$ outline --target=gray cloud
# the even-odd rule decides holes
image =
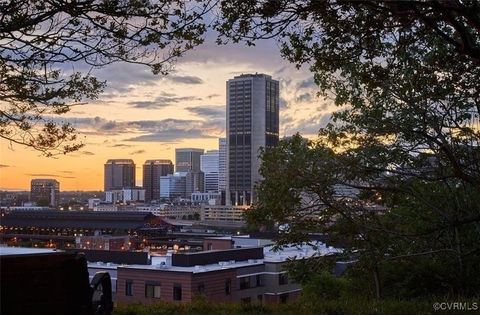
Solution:
[[[194,76],[179,76],[176,75],[172,76],[167,76],[166,79],[176,83],[191,84],[203,84],[204,82],[201,78]]]
[[[127,103],[132,106],[130,107],[145,109],[157,109],[166,107],[171,105],[189,101],[200,100],[200,98],[193,96],[177,96],[171,93],[162,92],[161,95],[157,96],[153,101],[135,101]]]
[[[301,94],[294,99],[298,102],[310,102],[312,100],[312,96],[311,93],[307,93],[309,92]]]
[[[129,154],[134,155],[141,154],[146,152],[146,150],[140,149],[142,150],[137,150],[129,153]]]
[[[185,109],[194,114],[203,118],[225,118],[226,112],[225,114],[226,109],[225,106],[218,106],[214,105],[208,106],[209,105],[205,106],[187,107]]]
[[[11,167],[10,165],[0,164],[0,168],[4,168]]]
[[[25,175],[35,177],[55,177],[57,178],[72,179],[77,177],[67,176],[62,176],[54,174],[42,173],[26,173],[28,174],[23,174]]]
[[[60,173],[72,174],[74,172],[72,171],[57,171]]]
[[[132,147],[135,145],[123,144],[116,144],[109,147],[122,147],[129,148],[127,147]]]
[[[209,119],[208,121],[196,120],[166,119],[158,121],[139,121],[129,122],[130,125],[135,127],[140,132],[145,134],[127,139],[125,141],[136,141],[151,142],[155,141],[162,142],[176,142],[185,139],[208,138],[214,138],[218,137],[222,134],[224,129],[222,120]]]
[[[307,79],[300,82],[297,87],[299,89],[306,89],[313,88],[317,86],[315,82],[313,77],[308,79]]]
[[[282,108],[288,108],[288,101],[284,98],[280,96],[279,103],[279,107]]]
[[[91,156],[95,155],[95,153],[88,151],[81,151],[80,154],[82,155],[86,155]]]
[[[210,98],[221,96],[220,94],[211,94],[206,96],[207,99],[212,99]]]
[[[124,141],[160,141],[171,142],[180,141],[185,138],[201,138],[220,137],[224,130],[224,115],[220,109],[221,107],[218,106],[211,108],[196,110],[197,113],[202,112],[208,120],[184,119],[144,120],[130,121],[120,121],[108,120],[98,117],[89,118],[87,117],[65,119],[72,123],[81,133],[89,135],[114,135],[137,134]],[[130,144],[114,144],[110,147],[128,147]],[[90,151],[88,155],[94,155]],[[82,154],[87,154],[85,150]]]
[[[196,129],[192,129],[184,130],[177,128],[165,130],[158,132],[140,136],[127,139],[127,141],[152,142],[175,142],[182,139],[212,138],[216,138],[219,136],[208,135],[202,130]]]

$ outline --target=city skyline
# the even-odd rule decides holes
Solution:
[[[103,190],[103,165],[107,159],[133,159],[137,166],[136,185],[142,184],[141,165],[147,159],[166,159],[175,160],[175,148],[200,146],[206,150],[218,149],[218,138],[225,137],[225,82],[233,76],[243,73],[267,73],[280,81],[281,88],[280,103],[280,137],[293,134],[298,131],[307,136],[314,136],[319,127],[326,124],[333,105],[315,96],[316,91],[311,74],[307,69],[296,70],[294,66],[283,60],[278,53],[274,42],[267,42],[254,48],[230,45],[221,48],[209,43],[181,59],[175,72],[166,77],[152,75],[147,68],[118,63],[99,70],[99,76],[107,80],[109,86],[97,102],[75,107],[64,117],[78,128],[79,138],[87,145],[79,151],[55,158],[46,158],[31,149],[1,141],[0,188],[5,190],[28,189],[30,180],[37,177],[54,178],[60,181],[64,190]],[[255,55],[263,57],[255,59]]]

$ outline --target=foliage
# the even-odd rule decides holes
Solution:
[[[333,100],[339,108],[328,125],[320,130],[318,140],[310,141],[297,136],[280,144],[277,148],[263,151],[261,173],[265,179],[258,187],[259,201],[249,213],[249,222],[271,228],[282,227],[278,245],[308,241],[310,231],[330,236],[332,244],[345,248],[344,258],[358,260],[352,272],[371,283],[375,296],[412,297],[417,294],[424,296],[440,294],[479,295],[480,235],[480,93],[479,89],[480,75],[480,7],[477,1],[268,1],[234,1],[222,2],[223,21],[216,24],[221,33],[219,41],[244,41],[250,44],[265,38],[277,37],[281,43],[283,56],[299,66],[309,65],[319,89],[319,95]]]
[[[58,116],[67,113],[73,105],[97,98],[106,85],[90,74],[91,69],[122,61],[149,66],[155,74],[160,73],[165,74],[171,70],[173,64],[182,53],[202,43],[206,27],[201,18],[213,7],[210,1],[190,2],[171,0],[152,1],[146,0],[125,0],[111,1],[105,0],[83,1],[16,0],[0,2],[0,81],[0,137],[12,143],[29,146],[48,156],[77,150],[83,145],[78,140],[72,125],[61,120]]]
[[[354,300],[350,299],[334,300],[317,300],[301,301],[289,304],[271,305],[244,305],[231,303],[227,304],[203,302],[187,303],[178,304],[163,302],[151,305],[133,304],[126,306],[121,305],[115,308],[114,315],[129,315],[152,314],[158,315],[191,314],[199,315],[203,314],[210,315],[214,314],[237,315],[256,315],[271,314],[300,315],[305,314],[332,315],[336,314],[349,315],[354,315],[387,314],[391,315],[432,314],[433,310],[432,306],[434,302],[426,301],[409,302],[392,300],[377,302],[370,300]]]

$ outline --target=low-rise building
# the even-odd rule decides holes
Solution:
[[[120,203],[124,204],[132,202],[145,201],[145,189],[134,187],[136,188],[122,188],[122,189],[106,191],[105,194],[105,201],[109,203]]]
[[[248,211],[249,206],[242,206],[208,205],[202,205],[201,212],[201,221],[220,221],[239,222],[243,222],[245,221],[243,216],[245,211]]]
[[[301,286],[290,278],[284,264],[288,259],[307,258],[319,255],[330,255],[339,251],[320,244],[316,248],[309,246],[287,248],[278,252],[273,252],[271,247],[256,247],[215,250],[191,253],[172,253],[170,259],[166,259],[157,265],[139,265],[117,266],[117,302],[125,304],[136,303],[151,304],[159,301],[190,302],[197,296],[203,296],[206,300],[214,302],[273,303],[285,303],[296,299],[300,294],[302,290]]]
[[[159,205],[147,205],[137,206],[136,209],[137,211],[146,212],[150,212],[154,215],[162,217],[176,219],[187,219],[191,220],[200,218],[201,207],[197,205],[187,204],[182,205],[178,204],[163,204]]]

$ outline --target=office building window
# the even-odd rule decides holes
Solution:
[[[145,286],[145,297],[150,298],[160,299],[161,287],[159,284],[151,284],[147,283]]]
[[[279,285],[283,285],[288,284],[288,274],[286,273],[281,273],[283,274],[279,274]]]
[[[133,296],[133,282],[131,280],[127,280],[125,284],[125,295],[128,296]]]
[[[225,282],[225,293],[226,295],[230,295],[231,293],[231,280],[229,279],[228,278]]]
[[[177,301],[181,301],[182,299],[182,289],[181,284],[176,283],[173,287],[173,300]]]

